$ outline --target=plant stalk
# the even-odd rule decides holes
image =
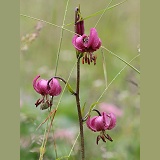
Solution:
[[[77,79],[76,94],[76,100],[78,115],[79,120],[80,134],[81,144],[81,148],[82,160],[84,160],[85,156],[84,149],[84,141],[83,126],[82,115],[81,111],[80,102],[79,94],[80,80],[80,59],[78,56],[77,61]]]

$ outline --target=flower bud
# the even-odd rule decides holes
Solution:
[[[75,10],[75,33],[77,33],[79,35],[83,35],[84,33],[84,21],[81,16],[80,12],[80,8],[77,7]]]

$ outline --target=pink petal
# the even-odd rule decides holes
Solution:
[[[35,90],[35,91],[39,93],[39,89],[37,87],[37,79],[41,76],[39,75],[38,75],[34,78],[33,83],[33,87]]]
[[[96,132],[95,123],[95,119],[98,117],[96,116],[92,118],[89,117],[91,116],[89,116],[86,122],[88,128],[95,132]]]
[[[50,88],[49,91],[49,95],[53,96],[57,96],[61,93],[62,89],[57,79],[53,78],[52,79],[49,84]]]
[[[101,131],[105,130],[105,123],[103,117],[104,116],[98,116],[95,120],[95,125],[96,131]]]
[[[39,80],[37,79],[41,76],[39,75],[38,75],[34,78],[33,82],[33,86],[36,92],[42,95],[47,95],[48,94],[47,87],[47,83],[48,81],[43,79]]]
[[[109,129],[108,128],[110,124],[110,119],[105,112],[102,112],[102,114],[104,126],[103,130]]]
[[[86,36],[87,35],[79,36],[75,35],[72,40],[72,43],[73,45],[78,51],[83,52],[85,51],[85,48],[83,40]]]
[[[39,91],[40,94],[43,95],[47,95],[48,94],[47,85],[48,81],[43,79],[39,80],[37,83],[37,87]]]
[[[109,116],[111,120],[110,119],[110,123],[108,129],[109,130],[110,130],[115,127],[116,123],[116,117],[113,113],[109,113],[111,114],[108,114],[108,118]]]
[[[91,28],[90,30],[90,34],[88,43],[87,48],[91,48],[94,52],[95,51],[100,48],[101,44],[101,41],[99,37],[98,36],[97,32],[95,28]]]

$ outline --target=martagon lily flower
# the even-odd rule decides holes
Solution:
[[[34,78],[33,83],[33,87],[36,92],[42,95],[42,98],[37,100],[35,104],[36,106],[36,107],[41,104],[41,109],[46,109],[52,106],[52,100],[54,96],[58,96],[61,93],[62,89],[57,79],[55,78],[51,78],[50,80],[40,79],[39,80],[40,76],[41,75],[38,75]],[[49,96],[53,96],[52,97],[49,101]]]
[[[94,64],[96,64],[96,58],[93,53],[95,51],[100,48],[101,44],[101,41],[95,28],[91,28],[90,31],[90,35],[88,36],[85,34],[81,35],[83,36],[74,35],[73,40],[72,38],[72,43],[73,45],[79,52],[84,53],[86,52],[86,54],[84,54],[83,61],[84,61],[89,64],[90,64],[90,62],[94,61]]]
[[[101,47],[101,41],[99,37],[98,36],[97,32],[95,28],[91,28],[90,30],[90,34],[88,37],[85,33],[84,35],[84,21],[82,17],[80,12],[80,8],[77,7],[75,11],[75,34],[73,38],[72,39],[72,43],[74,47],[75,47],[78,52],[83,53],[82,63],[84,64],[84,62],[90,64],[91,62],[95,62],[93,63],[96,64],[96,59],[97,57],[92,53]]]
[[[98,36],[97,32],[95,28],[91,28],[90,31],[90,35],[88,36],[84,34],[81,36],[75,35],[72,40],[72,42],[74,46],[78,51],[83,52],[89,52],[91,53],[95,51],[100,48],[101,44],[101,41],[99,37]]]
[[[106,114],[108,113],[102,112],[101,114],[98,110],[94,109],[94,111],[96,111],[99,115],[100,116],[95,116],[91,118],[89,115],[88,118],[86,122],[88,128],[93,131],[96,132],[100,132],[100,135],[97,136],[97,143],[98,145],[98,141],[101,139],[105,142],[107,141],[105,140],[106,138],[111,141],[113,141],[111,137],[107,134],[105,132],[106,130],[110,130],[114,128],[116,125],[116,118],[114,114],[112,113]]]

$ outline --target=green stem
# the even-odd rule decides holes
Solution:
[[[119,59],[129,66],[138,73],[140,74],[140,71],[136,69],[136,68],[126,61],[111,51],[103,46],[101,46],[102,48],[106,50],[111,54]]]
[[[68,29],[64,28],[64,26],[60,26],[47,21],[34,17],[28,15],[22,14],[19,15],[26,18],[34,19],[32,20],[34,20],[43,22],[49,25],[55,26],[55,27],[63,29],[71,33],[75,33],[74,34],[76,33]]]
[[[64,31],[62,27],[61,32],[59,44],[59,47],[58,48],[56,61],[55,72],[55,77],[57,73],[59,59],[61,46],[62,44],[63,35],[63,31]]]
[[[66,6],[65,13],[64,14],[63,23],[61,28],[61,32],[59,44],[57,55],[56,62],[55,77],[56,76],[58,67],[59,59],[61,46],[62,44],[63,35],[64,29],[64,24],[66,16],[68,6],[69,0],[68,0]]]
[[[97,25],[106,11],[107,11],[108,7],[112,2],[114,0],[111,0],[103,12],[95,25],[96,26],[94,27],[95,29]]]

